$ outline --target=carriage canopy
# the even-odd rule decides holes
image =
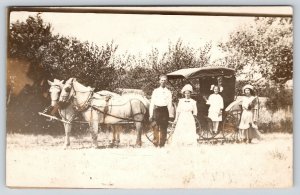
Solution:
[[[178,70],[171,73],[167,74],[167,76],[169,80],[174,79],[178,79],[182,78],[189,79],[195,78],[208,77],[221,76],[230,77],[235,75],[235,70],[230,68],[220,67],[203,67],[201,68],[187,68]]]
[[[222,86],[222,90],[220,93],[223,98],[224,102],[224,106],[226,107],[234,100],[235,94],[235,83],[236,79],[235,74],[235,70],[230,68],[220,67],[203,67],[199,68],[190,68],[180,69],[176,71],[167,74],[168,80],[170,80],[170,83],[174,83],[173,86],[179,86],[179,89],[181,89],[182,85],[188,83],[192,85],[194,90],[192,97],[197,101],[198,109],[203,115],[207,116],[208,108],[204,97],[208,98],[209,95],[213,93],[212,86],[215,85]]]

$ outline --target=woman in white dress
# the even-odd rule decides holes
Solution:
[[[224,104],[222,96],[219,93],[220,90],[218,86],[213,86],[213,94],[210,95],[206,103],[206,104],[210,105],[208,112],[208,117],[212,120],[213,124],[213,131],[216,135],[218,132],[219,122],[222,121],[222,109],[224,108]]]
[[[176,117],[174,121],[174,124],[176,124],[175,129],[170,141],[170,145],[173,146],[196,146],[197,144],[197,140],[198,136],[196,132],[196,126],[194,116],[197,116],[197,108],[196,101],[190,98],[191,94],[193,91],[193,89],[191,85],[188,84],[183,87],[181,93],[183,93],[185,97],[181,99],[179,99],[179,102],[176,111]]]
[[[244,141],[248,143],[251,143],[252,139],[255,138],[260,139],[260,135],[257,129],[258,129],[257,125],[256,124],[256,115],[254,114],[255,110],[254,109],[257,103],[257,97],[254,96],[254,92],[253,87],[252,85],[247,85],[243,87],[243,91],[245,95],[241,100],[240,102],[242,106],[242,113],[240,122],[239,126],[239,130],[240,136],[243,140]]]

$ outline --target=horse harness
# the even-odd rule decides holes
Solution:
[[[106,103],[104,107],[103,111],[97,107],[96,106],[92,106],[92,108],[103,114],[103,124],[105,123],[105,119],[108,115],[109,116],[119,119],[130,122],[141,122],[144,120],[138,121],[140,120],[135,120],[134,117],[135,116],[139,114],[143,114],[141,113],[139,113],[133,114],[131,102],[131,100],[129,100],[131,110],[130,111],[130,116],[131,114],[132,118],[127,118],[114,115],[109,113],[109,101],[111,98],[111,96],[107,97],[106,98]],[[114,105],[110,105],[111,107]],[[122,105],[117,105],[120,106]],[[117,106],[116,104],[115,106]]]
[[[133,115],[132,107],[131,102],[131,100],[129,100],[131,110],[130,111],[130,115],[133,116],[132,118],[126,118],[110,114],[109,111],[109,100],[113,97],[109,95],[105,97],[105,105],[103,111],[98,108],[99,107],[93,106],[91,107],[93,108],[99,112],[103,114],[103,123],[102,121],[103,125],[105,123],[105,119],[108,115],[109,116],[119,119],[124,120],[130,122],[141,122],[143,121],[134,120],[133,118],[136,114],[137,115],[142,113],[138,113]],[[110,105],[111,107],[114,105]],[[116,104],[115,106],[117,106]]]
[[[91,105],[92,95],[93,97],[93,91],[90,91],[89,95],[86,101],[81,105],[75,105],[73,106],[75,111],[80,112],[87,110]],[[72,86],[72,87],[74,91],[75,95],[74,97],[77,98],[76,95],[76,91],[73,85]]]
[[[103,125],[105,123],[105,119],[107,114],[108,114],[109,108],[108,109],[109,101],[111,98],[111,97],[112,96],[108,95],[106,96],[105,97],[105,104],[103,114]]]
[[[112,96],[110,95],[105,96],[105,103],[103,111],[96,107],[97,106],[92,106],[91,103],[94,92],[92,91],[90,91],[90,93],[86,101],[81,105],[74,105],[73,107],[74,109],[77,113],[80,112],[87,110],[90,106],[93,110],[94,109],[103,114],[103,124],[105,123],[105,119],[108,115],[109,116],[119,119],[131,122],[141,122],[143,121],[134,120],[133,118],[136,114],[137,115],[142,113],[138,113],[133,115],[132,112],[132,106],[130,106],[131,110],[130,109],[131,114],[129,115],[134,116],[131,118],[126,118],[118,116],[113,115],[109,113],[109,101],[111,100]],[[74,98],[76,98],[76,91],[72,83],[72,87],[73,89],[75,94]],[[129,101],[131,105],[131,100],[129,100]],[[70,97],[69,101],[71,99]],[[110,106],[112,106],[111,104]]]

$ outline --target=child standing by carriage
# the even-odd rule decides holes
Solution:
[[[213,126],[213,133],[217,134],[218,132],[219,122],[222,121],[222,109],[224,108],[224,104],[222,96],[219,94],[220,90],[219,86],[215,85],[213,87],[212,85],[213,94],[210,95],[206,103],[206,104],[210,105],[208,112],[208,117],[212,120]]]

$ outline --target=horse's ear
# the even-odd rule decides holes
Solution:
[[[65,84],[70,83],[73,81],[73,78],[69,78],[65,83]]]
[[[62,89],[64,85],[63,82],[65,81],[63,80],[59,83],[59,87]]]
[[[53,81],[52,83],[51,81],[47,80],[49,85],[53,85]]]

